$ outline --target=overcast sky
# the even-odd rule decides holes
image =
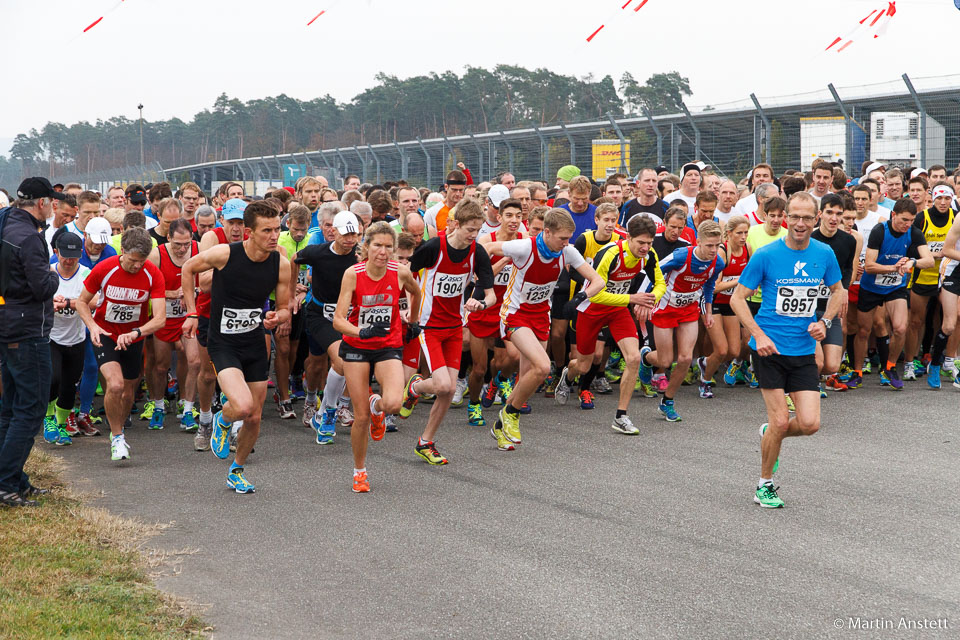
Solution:
[[[863,38],[839,54],[819,54],[835,37],[844,35],[874,8],[886,7],[886,0],[651,0],[638,12],[619,10],[625,0],[480,0],[469,4],[421,0],[126,0],[112,12],[117,0],[0,0],[4,52],[0,60],[0,73],[7,91],[0,114],[0,153],[6,153],[14,136],[52,120],[67,123],[122,115],[135,119],[140,101],[148,121],[176,116],[186,120],[212,104],[221,91],[244,100],[283,93],[305,100],[327,93],[344,102],[373,84],[378,71],[403,77],[436,71],[462,71],[466,65],[490,68],[499,63],[548,68],[562,74],[620,77],[628,69],[641,84],[650,74],[676,70],[691,81],[690,105],[718,104],[746,98],[752,90],[762,97],[816,91],[831,81],[838,87],[896,80],[905,72],[916,78],[957,72],[955,42],[960,29],[960,14],[952,0],[900,0],[884,38]],[[589,45],[584,39],[603,22],[606,26]],[[103,14],[105,19],[84,35],[81,30]],[[327,11],[309,27],[305,24],[323,8]]]

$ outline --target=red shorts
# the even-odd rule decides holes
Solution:
[[[610,333],[616,343],[625,338],[633,338],[638,339],[636,324],[633,317],[626,307],[618,307],[600,314],[596,314],[583,312],[578,314],[576,335],[577,339],[577,350],[582,355],[594,354],[598,336],[603,327],[609,327]]]
[[[544,342],[548,340],[550,336],[550,327],[551,323],[548,309],[542,312],[534,314],[527,314],[516,312],[507,316],[506,320],[502,320],[500,326],[500,334],[503,340],[509,340],[513,331],[519,328],[524,327],[531,329],[538,340]]]
[[[174,324],[168,323],[162,328],[155,332],[155,337],[159,340],[168,343],[174,343],[179,341],[182,336],[182,326],[185,319],[178,319],[178,322]]]
[[[854,303],[858,302],[860,285],[858,284],[851,284],[848,293],[848,303]]]
[[[470,314],[467,319],[467,328],[473,336],[480,339],[484,339],[494,337],[499,337],[500,333],[500,324],[499,315],[495,315],[491,318],[474,312]]]
[[[462,352],[463,340],[463,331],[461,326],[451,328],[424,328],[419,337],[419,343],[423,350],[428,369],[432,372],[444,367],[459,369]]]
[[[418,338],[404,344],[402,354],[402,364],[414,369],[419,369],[420,351],[420,343]]]
[[[660,328],[677,328],[681,323],[697,322],[700,316],[700,304],[691,304],[683,307],[674,307],[668,306],[653,313],[651,317],[651,321],[654,326]]]

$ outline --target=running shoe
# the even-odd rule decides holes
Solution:
[[[498,415],[499,419],[498,421],[501,425],[504,434],[507,439],[514,444],[519,444],[522,442],[519,424],[519,414],[513,413],[508,413],[505,409],[500,411]]]
[[[150,400],[144,404],[143,410],[140,416],[140,420],[151,420],[154,412],[154,401]]]
[[[793,413],[796,411],[794,402],[790,395],[785,393],[785,401],[789,412]]]
[[[621,381],[622,376],[622,372],[619,367],[625,364],[622,359],[613,367],[608,364],[604,370],[604,378],[610,383],[615,384]]]
[[[290,396],[294,398],[304,398],[305,396],[302,379],[300,376],[291,376],[289,378],[289,384]]]
[[[872,374],[872,364],[869,358],[864,358],[863,365],[861,370],[863,375]]]
[[[820,398],[825,400],[828,396],[823,382],[819,382],[819,388]]]
[[[401,418],[405,419],[410,416],[418,401],[419,397],[412,388],[415,384],[423,379],[420,374],[414,372],[404,389],[400,411]]]
[[[700,369],[698,365],[692,364],[688,369],[684,377],[682,384],[685,386],[689,386],[697,383],[700,376]]]
[[[861,375],[854,371],[849,379],[846,383],[847,389],[858,389],[862,388],[862,379]]]
[[[657,397],[657,393],[655,389],[649,384],[642,382],[638,377],[636,382],[634,392],[640,392],[641,396],[648,398],[652,398]]]
[[[226,482],[227,486],[235,490],[237,493],[242,494],[255,493],[255,486],[244,478],[244,469],[241,467],[237,467],[232,469],[228,474]]]
[[[503,429],[501,421],[497,420],[495,424],[490,431],[491,436],[497,441],[497,448],[501,451],[511,451],[515,450],[515,446],[506,436]]]
[[[611,394],[613,390],[610,384],[605,377],[597,376],[590,385],[590,390],[597,394]]]
[[[354,415],[349,405],[341,405],[336,411],[336,419],[345,427],[351,427],[355,420]]]
[[[904,364],[903,381],[917,381],[917,376],[914,368],[914,364],[918,361],[914,361],[913,363],[908,362]]]
[[[154,409],[151,416],[149,426],[148,424],[148,429],[153,430],[162,430],[164,426],[165,410],[161,409]]]
[[[316,433],[316,443],[322,445],[333,444],[335,435],[335,431],[337,416],[337,410],[333,408],[327,408],[321,413],[316,414],[313,419],[313,426]],[[321,419],[318,421],[318,415]]]
[[[623,361],[621,352],[617,349],[612,349],[605,366],[606,370],[607,369],[619,370],[619,363]]]
[[[95,391],[95,396],[100,397],[104,396],[104,391],[101,383],[98,381],[96,390]]]
[[[570,389],[567,380],[568,367],[564,367],[560,375],[557,380],[557,384],[555,390],[555,402],[560,405],[565,405],[569,399]]]
[[[278,403],[278,411],[280,419],[292,419],[296,418],[296,414],[292,406],[292,400],[288,400],[284,401]]]
[[[701,382],[705,381],[703,377],[703,372],[705,371],[707,364],[707,359],[701,356],[697,358],[696,363],[699,370],[699,376]],[[715,380],[711,379],[708,383],[715,384]]]
[[[941,387],[941,380],[940,378],[941,368],[942,367],[930,364],[927,380],[928,388],[935,390],[939,390]]]
[[[58,427],[58,435],[57,440],[53,443],[58,446],[67,446],[72,444],[72,439],[64,427]]]
[[[725,384],[732,387],[736,385],[738,380],[738,375],[741,365],[735,361],[731,361],[726,370],[723,377]]]
[[[479,403],[474,404],[472,403],[468,403],[468,424],[471,426],[485,426],[485,420],[482,411],[482,405]]]
[[[768,427],[768,423],[763,423],[760,428],[760,436],[762,441],[765,432]],[[774,464],[772,473],[776,473],[779,467],[779,458],[776,459]]]
[[[595,407],[594,402],[594,396],[592,392],[588,390],[584,390],[579,393],[580,407],[583,410],[590,410]]]
[[[703,399],[710,399],[715,398],[710,384],[701,381],[699,384],[699,397]]]
[[[847,391],[849,389],[848,385],[841,381],[839,375],[835,374],[836,375],[829,376],[826,381],[826,387],[834,391],[841,392]]]
[[[757,377],[755,373],[752,369],[748,369],[746,376],[747,383],[751,389],[755,389],[759,387],[759,382]]]
[[[225,459],[229,456],[230,448],[230,439],[231,425],[222,423],[222,411],[218,411],[213,418],[210,442],[210,447],[216,457],[220,459]]]
[[[875,352],[867,354],[871,364],[871,368],[880,371],[883,369],[882,365],[880,362],[879,353],[875,351]]]
[[[960,375],[956,374],[954,374],[953,381],[953,383],[952,383],[954,387],[960,389]]]
[[[77,415],[72,413],[68,416],[67,423],[68,433],[71,421],[71,417],[76,423],[76,427],[81,434],[85,436],[96,436],[100,435],[100,431],[94,426],[94,422],[89,415],[83,414]],[[99,418],[97,421],[100,422]]]
[[[302,418],[302,422],[304,426],[311,427],[314,416],[318,410],[319,401],[316,403],[309,403],[305,402]]]
[[[383,439],[386,430],[385,415],[383,411],[376,413],[374,407],[376,402],[381,399],[380,394],[372,394],[369,401],[370,411],[370,430],[371,438],[375,441],[379,441]]]
[[[484,385],[481,395],[481,403],[484,408],[488,408],[493,405],[498,394],[497,387],[492,379],[488,384]]]
[[[499,375],[493,380],[498,381],[497,385],[498,389],[498,395],[502,398],[504,402],[507,401],[513,392],[514,384],[512,376],[508,377],[505,379],[500,379]]]
[[[422,393],[419,399],[423,402],[429,404],[433,404],[436,399],[436,395],[432,394]]]
[[[956,362],[954,358],[945,358],[945,360],[942,369],[942,374],[947,376],[951,378],[955,376],[957,372],[957,367]]]
[[[46,416],[43,421],[43,437],[46,442],[50,444],[55,444],[59,437],[60,430],[57,422],[54,416]]]
[[[386,432],[393,433],[398,431],[398,428],[396,424],[395,417],[393,414],[388,414],[385,419]]]
[[[754,502],[765,508],[782,508],[784,503],[777,494],[777,490],[772,483],[766,483],[756,489],[754,497]]]
[[[840,382],[846,383],[850,378],[853,373],[853,371],[846,362],[842,362],[836,375]]]
[[[67,415],[66,421],[63,427],[69,436],[74,437],[87,434],[82,433],[77,419],[74,413],[72,412]],[[99,431],[94,428],[93,430],[95,433],[91,435],[98,435]]]
[[[544,394],[546,398],[555,398],[555,391],[557,383],[557,376],[555,367],[551,364],[551,374],[546,378],[544,389]]]
[[[366,471],[356,471],[353,476],[353,485],[352,490],[356,493],[363,493],[371,491]]]
[[[168,372],[168,380],[167,385],[166,392],[169,397],[175,397],[177,393],[178,389],[178,379]]]
[[[201,421],[198,429],[194,437],[194,447],[196,451],[205,451],[210,449],[210,442],[212,434],[212,422],[205,424]]]
[[[880,386],[890,386],[890,381],[889,376],[886,370],[883,369],[879,370]]]
[[[131,458],[128,444],[126,442],[123,434],[119,434],[111,438],[111,460],[118,461]]]
[[[641,354],[638,372],[639,379],[646,384],[650,384],[652,379],[653,373],[652,368],[646,364],[644,359],[646,355],[652,351],[647,345],[641,348],[640,354]]]
[[[886,370],[886,373],[889,380],[889,384],[894,390],[899,391],[903,389],[903,383],[896,368],[895,367]]]
[[[188,412],[185,412],[180,419],[179,425],[182,432],[194,432],[198,430],[198,425],[192,411]]]
[[[654,388],[661,394],[665,393],[669,386],[669,378],[664,374],[659,374],[659,377],[655,376],[654,379]]]
[[[416,454],[418,455],[431,465],[444,465],[449,463],[448,459],[443,456],[436,448],[434,442],[428,442],[422,445],[418,443],[415,449]]]
[[[661,399],[658,409],[668,422],[678,422],[682,420],[681,418],[675,409],[674,401],[672,400]]]
[[[615,419],[611,426],[614,430],[627,435],[637,435],[640,433],[638,428],[634,426],[629,416],[625,415]]]
[[[464,394],[466,393],[468,386],[467,380],[462,378],[457,378],[455,391],[450,405],[457,406],[462,406]]]

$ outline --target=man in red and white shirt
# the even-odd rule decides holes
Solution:
[[[121,244],[123,254],[100,261],[87,277],[81,295],[76,304],[77,312],[89,331],[100,372],[106,383],[104,403],[111,434],[111,456],[114,461],[130,458],[129,449],[123,434],[124,419],[129,413],[143,365],[143,338],[164,327],[166,320],[164,279],[158,267],[148,260],[152,247],[150,236],[144,228],[133,227],[124,232]],[[98,293],[100,303],[92,314],[88,303]]]
[[[519,411],[541,383],[545,380],[550,372],[550,361],[545,349],[546,342],[550,336],[552,293],[563,269],[574,268],[589,284],[567,304],[576,305],[599,292],[605,283],[570,242],[576,226],[571,215],[563,209],[552,209],[544,216],[544,230],[535,237],[487,244],[490,255],[503,256],[512,259],[513,267],[501,308],[501,336],[512,343],[520,353],[519,377],[511,395],[507,400],[490,434],[497,440],[499,450],[513,450],[521,441],[519,426]]]

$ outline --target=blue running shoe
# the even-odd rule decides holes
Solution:
[[[891,384],[890,378],[887,370],[881,369],[879,370],[880,384],[882,386],[890,386]]]
[[[759,387],[759,382],[755,374],[752,370],[748,370],[746,377],[747,382],[750,388],[755,389]]]
[[[849,379],[845,383],[849,389],[857,389],[862,388],[862,376],[855,371],[853,371]]]
[[[658,409],[668,422],[678,422],[682,420],[675,410],[674,401],[672,400],[661,399]]]
[[[148,427],[151,430],[160,430],[164,428],[165,410],[157,408],[155,408],[152,413]]]
[[[254,485],[246,480],[243,474],[243,467],[236,467],[231,469],[227,477],[226,485],[241,494],[254,493],[255,489]]]
[[[198,430],[198,425],[192,411],[188,411],[181,416],[180,423],[180,430],[184,432],[194,432]]]
[[[320,414],[315,415],[313,419],[313,426],[316,432],[316,443],[322,445],[328,445],[334,443],[336,419],[336,408],[327,408]],[[316,420],[318,415],[321,417],[320,421]]]
[[[726,370],[723,377],[725,384],[729,386],[735,386],[738,380],[738,375],[741,365],[735,361],[731,361]]]
[[[941,389],[941,378],[940,380],[941,367],[930,364],[929,371],[927,378],[927,383],[930,389],[937,390]]]
[[[214,416],[210,441],[210,447],[216,457],[220,459],[225,459],[229,456],[230,448],[230,436],[231,424],[222,424],[222,411],[218,411]]]
[[[72,444],[72,439],[64,427],[58,427],[58,437],[54,444],[58,446],[66,446]]]
[[[59,428],[54,416],[46,416],[43,423],[44,427],[43,433],[43,437],[46,442],[51,444],[55,444],[60,436]]]
[[[641,355],[638,373],[639,380],[645,384],[650,384],[652,377],[652,368],[646,364],[644,359],[646,355],[652,351],[648,346],[641,347],[640,355]]]

